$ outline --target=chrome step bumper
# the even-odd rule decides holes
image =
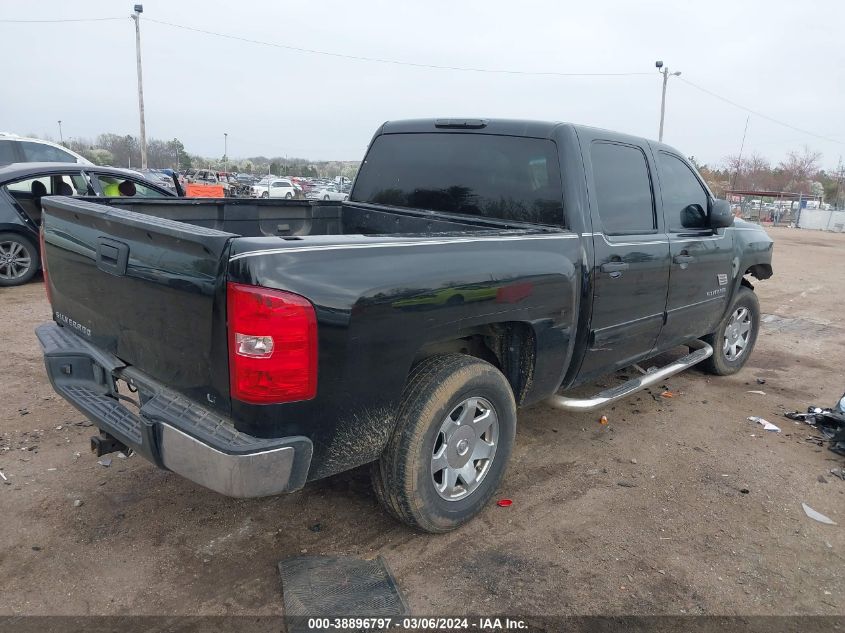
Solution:
[[[96,426],[153,463],[221,494],[234,497],[259,497],[297,490],[305,484],[313,451],[312,441],[306,437],[260,438],[238,431],[232,420],[171,389],[88,342],[69,330],[54,323],[38,326],[36,334],[42,346],[47,372],[55,391],[90,419]],[[139,408],[127,407],[115,391],[115,380],[122,380],[132,385],[140,397]]]
[[[658,383],[671,376],[681,372],[713,355],[713,348],[705,342],[700,340],[695,340],[684,344],[696,350],[668,365],[621,384],[607,389],[589,398],[573,398],[560,395],[554,395],[545,400],[546,404],[563,410],[588,412],[593,411]]]

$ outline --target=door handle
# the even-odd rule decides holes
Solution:
[[[97,268],[105,272],[118,276],[126,274],[129,250],[129,246],[127,244],[107,238],[100,237],[97,242],[96,259]]]
[[[602,264],[600,268],[602,272],[612,273],[615,272],[620,272],[628,269],[630,264],[620,261],[612,261]]]
[[[677,264],[688,264],[696,261],[696,258],[694,256],[683,253],[673,256],[673,262]]]

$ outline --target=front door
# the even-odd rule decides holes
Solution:
[[[662,150],[655,153],[660,181],[664,218],[669,238],[672,261],[670,272],[666,322],[658,346],[663,349],[713,332],[724,314],[732,285],[733,232],[729,229],[712,230],[706,227],[710,195],[686,161],[677,155]]]
[[[662,219],[656,211],[654,195],[654,169],[649,148],[635,143],[593,138],[589,144],[584,144],[584,153],[589,155],[588,179],[590,190],[595,259],[593,272],[594,286],[590,342],[578,379],[585,379],[623,367],[649,355],[655,345],[663,325],[669,274],[669,245],[662,229]]]

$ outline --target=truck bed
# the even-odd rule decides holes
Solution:
[[[416,235],[507,229],[508,224],[475,218],[470,220],[444,217],[443,213],[417,212],[401,209],[387,211],[358,204],[316,201],[239,199],[165,199],[89,198],[91,202],[111,205],[142,214],[208,228],[244,237],[335,235]]]

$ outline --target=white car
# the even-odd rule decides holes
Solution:
[[[297,190],[291,181],[286,179],[276,179],[269,182],[269,189],[266,183],[260,183],[252,186],[251,191],[252,197],[269,198],[280,198],[291,199],[296,197]]]
[[[57,162],[74,163],[86,165],[92,165],[92,163],[80,155],[56,143],[39,139],[22,137],[12,133],[0,132],[0,165],[14,163],[49,162]]]
[[[344,201],[348,199],[348,193],[342,192],[334,186],[318,186],[311,190],[306,196],[306,198],[314,200],[321,200]]]

